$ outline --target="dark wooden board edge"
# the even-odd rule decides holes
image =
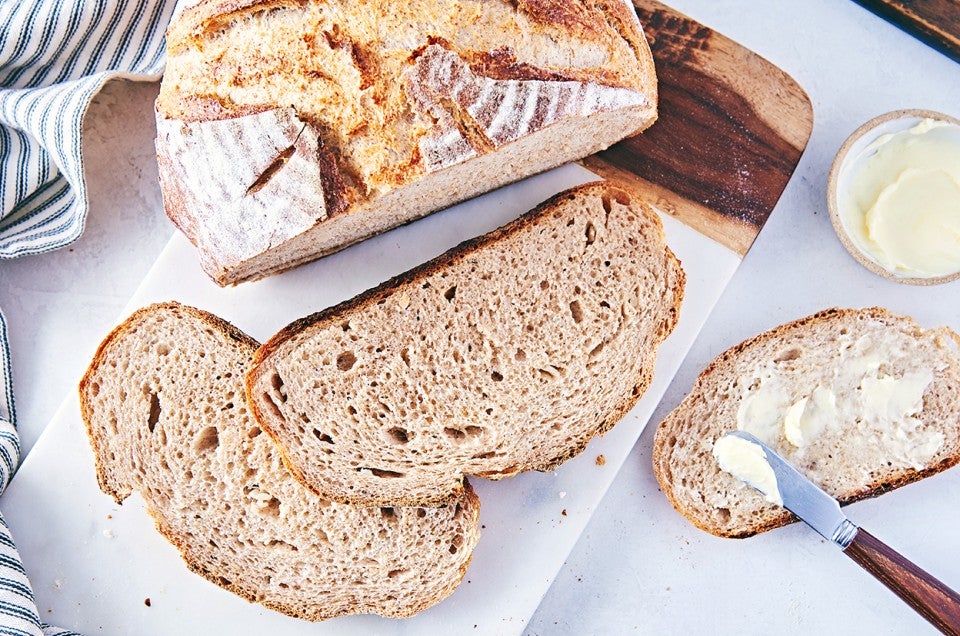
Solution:
[[[909,2],[893,0],[854,0],[856,3],[923,42],[956,62],[960,62],[960,3],[955,0],[925,0],[921,2]]]
[[[800,160],[813,127],[813,109],[807,94],[789,75],[743,46],[655,0],[633,0],[651,46],[659,80],[659,119],[651,128],[583,161],[583,165],[600,176],[620,179],[656,207],[744,256],[770,215]]]

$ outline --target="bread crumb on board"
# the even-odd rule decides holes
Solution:
[[[595,464],[598,466],[603,466],[606,464],[606,460],[604,455],[602,454],[598,454],[595,460]]]
[[[567,516],[567,509],[562,509],[561,514],[563,516]]]
[[[144,599],[144,605],[148,607],[151,607],[152,605],[151,599],[148,597]]]

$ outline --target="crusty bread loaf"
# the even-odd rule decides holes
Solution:
[[[261,426],[278,442],[293,473],[312,489],[330,499],[365,505],[434,505],[461,495],[463,474],[500,478],[527,470],[550,470],[581,451],[592,437],[609,429],[629,410],[651,382],[658,345],[673,331],[686,280],[678,261],[665,244],[660,220],[645,204],[602,181],[564,191],[506,227],[456,248],[428,263],[340,305],[292,323],[260,348],[247,379],[248,402]]]
[[[139,490],[160,532],[179,549],[191,570],[238,595],[284,613],[313,621],[356,612],[398,617],[411,615],[447,597],[462,579],[478,537],[479,501],[471,490],[445,508],[356,508],[324,501],[300,485],[284,468],[278,451],[249,415],[244,400],[243,376],[258,344],[229,324],[205,312],[170,302],[140,309],[105,338],[80,386],[81,408],[94,451],[100,487],[119,502]]]
[[[715,440],[733,429],[747,428],[843,504],[874,496],[948,468],[960,461],[960,337],[948,328],[924,330],[908,317],[896,316],[881,308],[857,310],[828,310],[766,332],[721,354],[700,376],[689,396],[659,424],[654,441],[653,466],[662,489],[675,508],[701,529],[720,536],[746,537],[787,523],[794,519],[784,508],[766,502],[763,496],[720,468],[712,453]]]
[[[167,33],[168,58],[157,106],[157,152],[166,213],[198,247],[205,271],[221,285],[261,277],[318,257],[441,208],[540,171],[586,156],[650,125],[656,119],[657,91],[652,57],[633,7],[625,0],[416,0],[408,2],[289,0],[207,0],[181,13]]]

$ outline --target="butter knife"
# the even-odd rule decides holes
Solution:
[[[842,513],[838,502],[818,487],[775,452],[752,435],[741,430],[726,434],[757,445],[762,449],[766,459],[776,478],[776,487],[785,507],[826,539],[840,546],[845,554],[875,577],[944,634],[960,636],[960,596],[955,592],[863,529],[855,525]],[[736,474],[740,479],[766,496],[772,494]]]

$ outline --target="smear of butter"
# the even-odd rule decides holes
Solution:
[[[739,379],[740,400],[736,415],[737,428],[752,434],[791,461],[803,463],[809,449],[817,447],[811,458],[825,452],[838,462],[854,460],[868,467],[891,461],[897,466],[920,469],[928,464],[945,442],[945,435],[933,427],[924,427],[921,418],[924,394],[934,380],[934,370],[912,362],[912,354],[895,339],[881,340],[843,335],[837,339],[838,346],[832,360],[821,366],[819,377],[804,388],[790,381],[790,372],[774,363],[766,364]],[[810,474],[829,469],[829,461],[810,464]]]
[[[781,506],[783,503],[774,471],[767,461],[765,452],[760,446],[750,441],[731,435],[726,435],[716,440],[713,447],[713,454],[721,469],[760,491],[768,502]]]
[[[838,416],[837,410],[836,395],[829,389],[822,386],[817,386],[810,396],[803,397],[792,405],[787,411],[783,420],[784,435],[788,441],[796,447],[803,448],[818,438],[830,422],[835,422]]]
[[[908,130],[881,136],[854,159],[846,173],[838,201],[843,223],[855,245],[873,260],[896,276],[926,278],[948,275],[960,271],[960,126],[930,119],[926,119]]]

